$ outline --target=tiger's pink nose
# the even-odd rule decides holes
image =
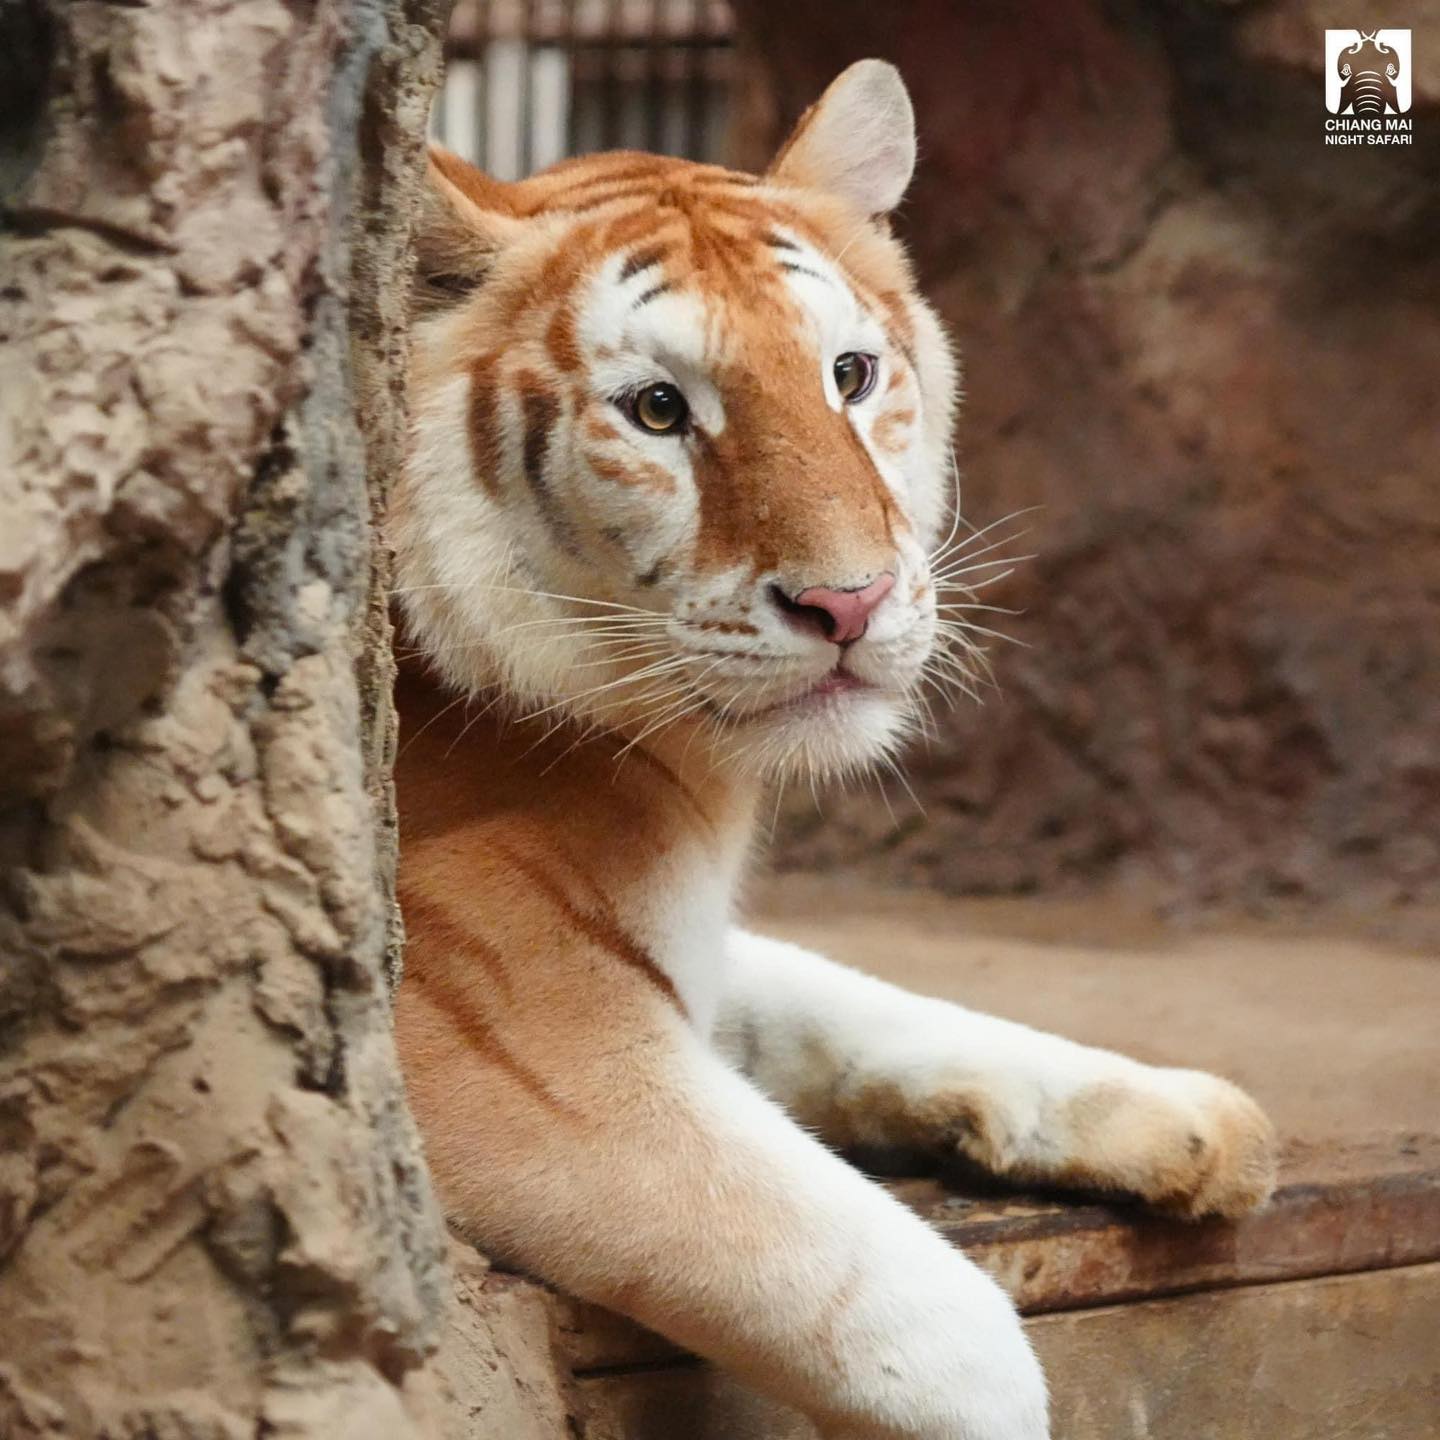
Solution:
[[[848,590],[817,586],[805,589],[791,599],[776,587],[771,587],[777,603],[793,623],[808,628],[816,628],[832,642],[843,645],[858,639],[866,632],[870,617],[895,584],[895,575],[886,571],[865,586]]]

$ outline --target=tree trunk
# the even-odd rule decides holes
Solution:
[[[0,9],[0,166],[10,221],[0,280],[1,403],[8,452],[0,474],[0,1435],[393,1438],[431,1432],[418,1417],[446,1290],[441,1227],[402,1095],[389,1028],[386,970],[398,957],[388,759],[393,739],[384,571],[371,552],[371,508],[391,467],[402,435],[406,226],[443,18],[441,0],[154,0],[145,6],[32,0]]]

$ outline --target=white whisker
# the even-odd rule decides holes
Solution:
[[[1030,506],[1009,513],[978,529],[971,527],[971,533],[953,546],[947,539],[946,545],[939,548],[928,557],[933,568],[950,556],[962,554],[978,541],[997,528],[1019,518],[1038,511],[1041,506]],[[996,543],[1004,543],[1002,539],[985,548],[993,548]],[[1028,528],[1016,534],[1028,533]]]
[[[452,593],[467,594],[480,591],[524,595],[530,597],[600,607],[612,611],[664,619],[662,612],[635,606],[589,597],[481,582],[466,584],[440,582],[431,584],[393,588],[387,594],[394,596],[437,590],[447,590]]]
[[[898,763],[892,755],[884,754],[879,757],[879,763],[893,774],[923,817],[927,815],[924,807]],[[893,809],[891,813],[892,823],[894,820]]]

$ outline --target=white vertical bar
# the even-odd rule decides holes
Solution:
[[[486,49],[486,145],[485,168],[496,178],[509,181],[521,178],[522,158],[522,127],[525,118],[521,112],[528,47],[523,39],[504,38],[491,40]]]
[[[538,170],[565,158],[570,98],[570,58],[560,47],[543,47],[534,51],[531,58],[531,102],[532,152],[534,168]]]
[[[448,64],[441,96],[441,126],[446,146],[471,163],[483,164],[484,160],[480,153],[479,121],[483,87],[479,65],[475,61],[458,59]]]

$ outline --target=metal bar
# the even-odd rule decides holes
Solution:
[[[477,47],[474,63],[478,78],[473,100],[474,114],[473,126],[475,153],[471,158],[480,167],[489,168],[487,109],[488,72],[486,64],[488,42],[486,38]],[[473,6],[475,22],[479,36],[488,37],[491,31],[490,0],[480,0]]]
[[[619,144],[621,99],[617,47],[622,32],[621,9],[625,0],[609,0],[607,17],[606,50],[602,52],[604,66],[601,96],[601,149],[613,149]]]
[[[666,87],[664,69],[667,52],[668,36],[662,33],[660,0],[649,0],[647,7],[647,31],[644,49],[645,113],[646,130],[645,145],[651,152],[664,153],[664,112]]]
[[[520,179],[530,174],[533,167],[533,118],[531,114],[533,49],[531,39],[533,32],[532,0],[520,0],[518,70],[517,81],[518,137],[516,174],[513,178]]]
[[[704,135],[705,127],[706,53],[703,46],[696,46],[686,52],[685,97],[685,135],[684,154],[693,159],[704,159]],[[706,26],[708,7],[707,0],[688,0],[687,9],[690,13],[692,35],[708,37]]]

